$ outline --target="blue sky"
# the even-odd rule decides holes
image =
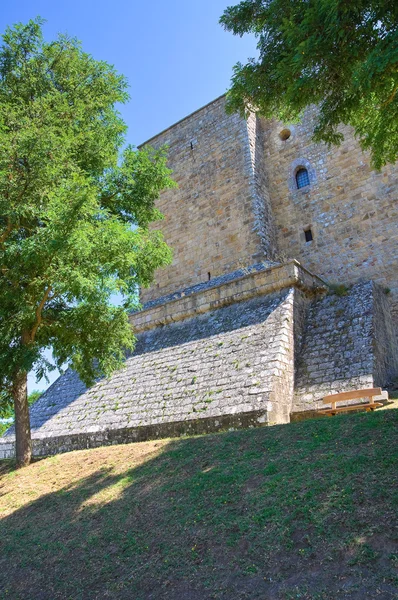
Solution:
[[[59,33],[67,33],[81,40],[84,49],[98,59],[106,60],[129,79],[131,99],[129,104],[122,107],[122,114],[129,127],[128,142],[138,145],[191,112],[224,93],[227,89],[234,64],[256,54],[254,38],[248,36],[243,38],[236,37],[222,29],[217,22],[227,5],[238,3],[233,0],[154,0],[147,2],[132,0],[95,1],[91,0],[20,0],[3,4],[0,16],[0,29],[3,33],[6,26],[18,22],[24,22],[39,15],[47,20],[44,30],[46,39],[52,39]]]
[[[81,40],[85,51],[97,59],[104,60],[114,65],[129,80],[131,100],[120,108],[128,127],[127,142],[138,145],[190,113],[224,93],[228,87],[234,63],[256,55],[255,40],[251,35],[240,39],[223,30],[217,22],[227,5],[237,4],[238,0],[154,0],[147,2],[131,0],[96,1],[92,0],[20,0],[2,5],[0,16],[0,31],[4,32],[7,26],[41,16],[47,21],[44,27],[44,35],[47,40],[54,39],[58,33],[66,33]],[[48,386],[44,381],[37,384],[33,378],[29,377],[29,389],[44,389]]]

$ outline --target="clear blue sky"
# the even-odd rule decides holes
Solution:
[[[190,113],[224,93],[228,87],[233,65],[257,54],[253,37],[238,38],[224,31],[217,22],[227,5],[237,4],[238,0],[155,0],[148,2],[133,0],[19,0],[2,4],[0,15],[0,30],[2,34],[7,26],[41,16],[47,21],[43,29],[46,40],[54,39],[58,33],[67,33],[82,40],[84,50],[92,54],[94,58],[104,60],[114,65],[129,80],[131,101],[120,109],[128,127],[127,142],[138,145]],[[30,376],[29,389],[45,389],[48,385],[44,382],[37,383]]]
[[[67,33],[81,40],[85,51],[114,65],[118,71],[127,77],[130,85],[131,101],[121,109],[123,116],[129,127],[128,142],[138,145],[193,111],[224,93],[227,89],[234,64],[256,54],[254,37],[238,38],[223,30],[217,22],[227,5],[237,4],[237,0],[156,0],[149,2],[133,0],[19,0],[15,2],[4,2],[0,15],[0,29],[2,33],[6,26],[18,22],[24,22],[39,15],[47,20],[44,31],[47,40],[53,39],[58,33]]]

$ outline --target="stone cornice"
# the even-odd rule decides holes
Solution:
[[[136,334],[138,333],[174,322],[180,321],[235,303],[245,301],[257,296],[273,294],[287,288],[293,287],[299,289],[308,295],[313,295],[326,292],[327,284],[320,278],[312,274],[294,259],[280,265],[272,266],[261,271],[246,269],[246,273],[230,281],[222,282],[218,285],[213,285],[186,296],[182,290],[178,297],[167,300],[148,307],[130,315],[130,322]]]

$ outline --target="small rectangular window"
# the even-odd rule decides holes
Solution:
[[[309,229],[304,230],[305,237],[305,241],[308,242],[314,241],[313,240],[313,236],[311,228],[307,228]]]

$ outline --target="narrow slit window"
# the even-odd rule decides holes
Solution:
[[[212,280],[211,279],[211,274],[212,273],[208,272],[208,281]]]
[[[310,183],[308,171],[306,168],[300,168],[296,173],[296,180],[297,188],[299,189],[307,186],[311,184]]]
[[[307,228],[309,229],[304,230],[305,238],[305,240],[307,243],[313,241],[313,236],[311,228]]]

